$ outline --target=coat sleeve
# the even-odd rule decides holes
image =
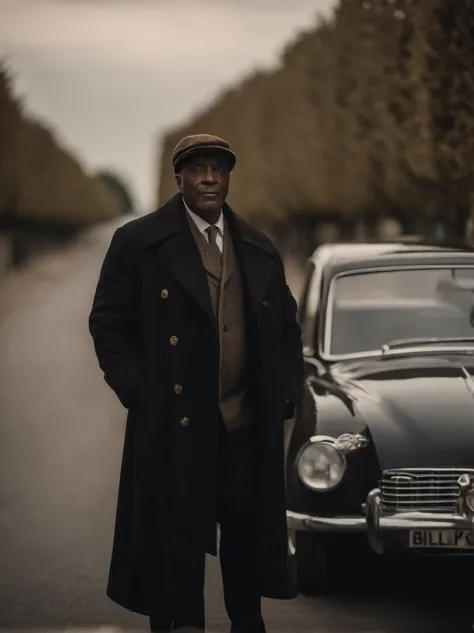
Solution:
[[[115,231],[103,262],[98,281],[89,318],[89,327],[99,365],[104,374],[104,379],[115,393],[125,408],[132,409],[139,405],[142,386],[137,355],[135,327],[139,308],[138,299],[138,284],[135,280],[134,270],[136,265],[130,245],[121,227]]]
[[[297,312],[297,303],[287,283],[283,262],[278,255],[281,272],[281,283],[283,300],[282,311],[282,341],[286,405],[285,418],[289,418],[293,417],[295,407],[300,397],[303,381],[304,374],[301,329],[298,323]]]

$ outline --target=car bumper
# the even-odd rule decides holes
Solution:
[[[398,535],[405,535],[413,530],[445,530],[470,531],[472,540],[474,544],[474,517],[472,513],[446,514],[423,512],[402,512],[388,515],[381,512],[381,494],[379,489],[374,489],[368,495],[361,514],[349,516],[334,516],[330,517],[309,515],[287,511],[288,528],[292,531],[312,531],[322,533],[361,533],[365,534],[373,550],[379,553],[383,553],[386,543]]]

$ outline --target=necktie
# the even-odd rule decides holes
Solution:
[[[205,230],[208,234],[209,238],[209,249],[212,256],[216,261],[216,262],[220,264],[222,259],[222,254],[217,244],[217,236],[219,229],[215,225],[211,225]]]

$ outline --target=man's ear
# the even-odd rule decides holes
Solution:
[[[181,191],[181,177],[179,173],[177,173],[176,175],[175,173],[175,178],[177,185],[179,191]]]

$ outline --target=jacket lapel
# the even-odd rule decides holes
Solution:
[[[258,318],[260,314],[263,304],[276,264],[277,252],[269,240],[238,215],[225,203],[224,208],[224,214],[230,228],[234,247],[234,251],[242,269],[245,284],[247,289],[250,305]]]
[[[207,240],[199,230],[193,220],[186,214],[187,223],[196,242],[199,250],[204,267],[211,277],[213,283],[220,285],[221,275],[221,264],[212,258]]]
[[[156,248],[157,256],[169,271],[194,299],[209,317],[215,326],[217,326],[210,295],[206,272],[204,268],[199,250],[186,219],[186,211],[181,197],[178,193],[167,203],[155,212],[150,223],[146,246]]]

